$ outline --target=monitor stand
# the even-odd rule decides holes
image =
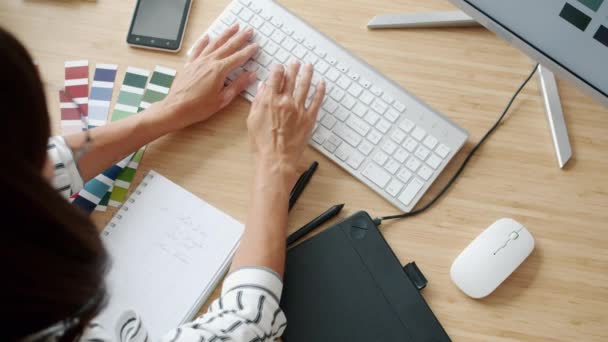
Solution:
[[[572,152],[563,113],[562,107],[554,74],[548,69],[540,65],[538,71],[540,83],[540,88],[544,101],[548,121],[559,167],[563,168],[568,161],[572,156]],[[463,12],[459,11],[450,11],[448,12],[429,12],[406,14],[393,14],[377,16],[370,21],[367,26],[370,29],[411,28],[452,27],[462,27],[479,26],[479,23]]]

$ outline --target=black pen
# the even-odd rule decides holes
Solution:
[[[299,229],[295,232],[289,235],[287,239],[287,246],[291,245],[297,241],[302,237],[313,230],[329,220],[335,216],[340,212],[344,205],[345,204],[341,204],[333,206],[323,213]]]
[[[289,210],[291,210],[294,205],[315,172],[318,166],[318,162],[314,161],[310,166],[300,177],[294,186],[290,194],[289,203]]]

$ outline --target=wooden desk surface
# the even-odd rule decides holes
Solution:
[[[507,120],[480,151],[454,186],[432,210],[422,216],[383,225],[382,231],[402,262],[415,260],[431,282],[423,294],[451,337],[457,341],[603,341],[608,340],[608,147],[608,111],[566,82],[559,83],[575,158],[564,171],[557,167],[543,107],[535,78],[519,98]],[[360,56],[469,131],[472,137],[432,190],[436,191],[466,153],[494,121],[515,89],[534,65],[526,56],[482,28],[416,30],[371,32],[364,27],[372,14],[452,9],[446,1],[335,0],[280,0],[283,4]],[[18,36],[35,56],[45,80],[62,85],[64,60],[87,59],[93,64],[97,62],[116,63],[121,65],[119,81],[127,65],[152,69],[157,63],[180,69],[186,51],[227,4],[227,0],[198,0],[194,2],[182,52],[176,55],[128,48],[125,39],[135,0],[100,0],[96,2],[28,0],[5,0],[0,3],[0,23]],[[135,181],[139,181],[146,170],[154,169],[242,221],[246,217],[250,168],[245,121],[250,106],[244,99],[238,100],[209,121],[166,136],[149,146]],[[449,271],[453,259],[483,229],[500,217],[512,217],[527,226],[536,239],[536,249],[526,262],[491,296],[483,300],[473,300],[463,294],[450,282]],[[305,153],[302,170],[314,159],[320,162],[319,170],[290,217],[289,232],[295,229],[333,204],[347,202],[341,218],[363,208],[373,215],[391,214],[398,211],[369,189],[311,148]],[[55,93],[48,95],[55,132],[59,126],[59,107]],[[94,218],[101,228],[110,216],[94,214]]]

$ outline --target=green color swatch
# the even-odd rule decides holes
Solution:
[[[597,11],[600,7],[604,1],[605,0],[577,0],[581,3],[590,9],[594,11]]]
[[[576,8],[571,5],[566,3],[563,8],[559,15],[564,19],[582,31],[585,31],[591,21],[591,18]]]
[[[124,107],[126,106],[135,108],[139,108],[144,91],[149,75],[149,71],[131,67],[128,67],[117,99],[116,104],[111,116],[111,121],[117,121],[128,117],[136,113],[138,111],[131,111]],[[96,210],[105,211],[110,200],[110,195],[113,190],[111,188],[102,198]]]
[[[137,111],[138,113],[146,109],[153,103],[162,100],[167,95],[175,77],[177,71],[157,65],[154,71],[139,103]],[[109,199],[109,205],[117,207],[121,205],[126,200],[129,188],[134,178],[137,169],[145,151],[145,146],[136,152],[131,161],[122,171],[117,178]]]

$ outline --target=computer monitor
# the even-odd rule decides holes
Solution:
[[[608,107],[608,0],[449,0],[464,12],[481,24],[517,47],[544,66],[550,69],[560,76],[569,80],[604,105]]]

